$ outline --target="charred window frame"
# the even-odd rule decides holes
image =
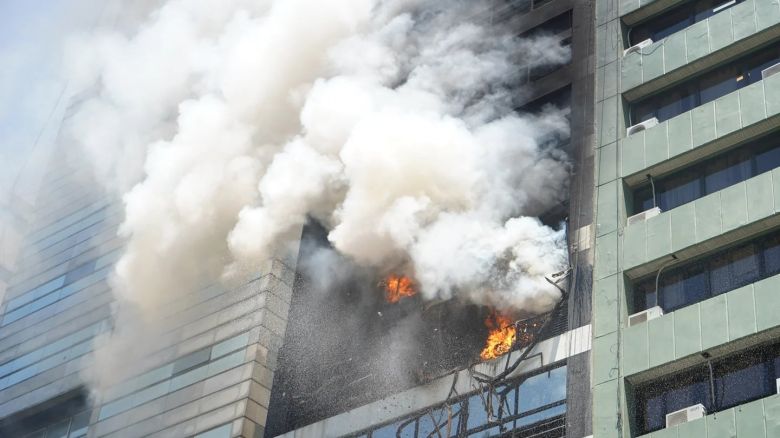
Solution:
[[[653,41],[657,41],[682,30],[696,23],[722,12],[744,0],[699,0],[685,3],[679,6],[631,27],[627,31],[628,46],[632,46],[649,38]]]
[[[780,273],[780,231],[775,231],[769,234],[757,237],[747,242],[721,251],[706,257],[663,272],[660,278],[657,294],[655,288],[655,273],[639,281],[633,288],[633,300],[630,313],[639,312],[658,305],[667,313],[719,295]]]
[[[730,150],[704,161],[685,168],[660,178],[654,178],[652,185],[648,182],[631,190],[632,205],[629,210],[631,215],[645,211],[657,205],[663,211],[668,211],[756,176],[780,167],[780,132],[771,135]],[[653,195],[653,185],[655,189],[655,201]]]
[[[493,388],[487,388],[479,391],[368,431],[360,432],[352,436],[371,438],[394,438],[398,437],[421,438],[467,436],[486,432],[492,436],[510,430],[517,436],[532,436],[540,438],[557,438],[565,436],[566,390],[567,366],[565,362],[554,364],[534,373],[504,382]]]
[[[775,379],[780,378],[780,343],[740,352],[712,362],[712,382],[708,364],[704,363],[693,368],[638,385],[633,391],[635,403],[634,425],[638,436],[665,428],[665,415],[696,404],[702,404],[709,415],[715,413],[775,394],[776,390]]]
[[[661,122],[715,100],[727,94],[762,80],[761,71],[775,64],[780,62],[780,46],[775,43],[768,47],[748,54],[735,61],[716,68],[708,72],[690,79],[680,84],[643,99],[630,103],[629,116],[629,124],[633,125],[654,118]]]

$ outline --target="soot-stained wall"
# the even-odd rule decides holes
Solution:
[[[425,302],[418,296],[403,298],[395,304],[386,302],[380,274],[374,270],[355,267],[331,251],[323,228],[312,221],[304,230],[288,326],[274,382],[267,431],[271,437],[427,382],[451,371],[464,368],[477,360],[487,334],[483,323],[489,309],[455,300],[436,302]]]

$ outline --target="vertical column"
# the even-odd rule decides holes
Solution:
[[[619,257],[622,228],[619,224],[621,215],[620,196],[622,185],[618,178],[618,141],[625,127],[621,97],[619,93],[620,59],[622,40],[619,6],[619,0],[596,0],[596,56],[595,127],[594,147],[596,154],[595,202],[596,206],[595,233],[595,255],[593,301],[592,387],[593,397],[593,435],[602,438],[622,437],[623,426],[621,402],[622,396],[622,387],[619,377],[619,365],[620,338],[619,325],[622,308]]]

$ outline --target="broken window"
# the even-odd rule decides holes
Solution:
[[[498,437],[509,431],[515,436],[531,436],[541,438],[556,438],[565,436],[566,392],[567,366],[563,364],[554,366],[545,370],[505,382],[493,388],[487,388],[467,396],[458,398],[444,405],[426,410],[384,426],[357,435],[373,438],[393,438],[397,437],[420,438],[431,438],[460,436],[477,437]]]

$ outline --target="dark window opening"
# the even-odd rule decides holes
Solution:
[[[750,241],[714,254],[701,260],[694,261],[672,269],[664,270],[660,277],[657,296],[655,289],[655,273],[635,285],[634,290],[634,300],[631,313],[642,311],[658,305],[667,313],[727,292],[777,274],[780,270],[780,231],[754,238]]]
[[[633,202],[631,214],[635,214],[648,210],[654,206],[652,187],[655,186],[655,201],[662,212],[670,210],[758,175],[780,167],[780,134],[775,134],[728,151],[719,155],[664,177],[654,179],[652,185],[648,182],[633,190]]]
[[[566,200],[555,205],[540,215],[539,218],[543,224],[556,230],[560,230],[566,228],[567,224],[566,224],[569,214],[569,201]]]
[[[670,119],[678,115],[715,100],[720,97],[761,80],[761,71],[775,64],[780,62],[780,46],[775,44],[770,47],[749,54],[733,62],[717,68],[683,83],[641,100],[630,105],[630,124],[633,125],[655,117],[660,122]]]
[[[567,85],[552,92],[542,96],[515,109],[516,112],[526,114],[539,115],[549,111],[566,111],[565,117],[570,121],[571,117],[570,111],[572,95],[571,94],[571,86]],[[547,150],[558,149],[569,151],[570,143],[570,132],[566,132],[557,134],[551,138],[536,139],[541,143],[542,148]]]
[[[461,369],[478,360],[488,332],[483,323],[490,310],[479,306],[466,304],[455,300],[424,303],[418,294],[393,303],[386,302],[379,274],[374,270],[351,265],[345,260],[339,259],[337,273],[320,267],[328,266],[321,257],[340,257],[330,250],[326,229],[313,222],[304,228],[288,325],[274,378],[272,395],[267,433],[277,435],[321,420],[430,381],[456,369]],[[328,287],[318,287],[324,283],[322,276],[328,276]]]
[[[88,404],[86,394],[78,393],[75,395],[71,394],[62,398],[5,419],[0,422],[0,437],[35,438],[79,438],[86,437],[91,413]]]
[[[327,247],[327,231],[313,221],[304,228],[288,325],[275,372],[266,433],[276,436],[451,374],[455,370],[461,370],[478,361],[488,333],[484,323],[491,309],[454,300],[423,302],[419,295],[404,298],[393,304],[386,303],[383,291],[378,289],[376,272],[364,268],[341,265],[338,273],[323,269],[323,257],[336,257]],[[568,302],[562,302],[554,312],[517,322],[517,339],[513,348],[518,349],[560,335],[568,329]],[[329,277],[330,286],[325,291],[315,286],[323,283],[323,278],[313,276],[318,273]],[[311,271],[307,266],[318,268]]]
[[[637,387],[634,392],[636,401],[635,424],[638,434],[644,434],[665,428],[665,415],[696,404],[703,404],[708,415],[772,395],[776,392],[775,379],[780,378],[780,343],[734,354],[712,363],[713,378],[711,387],[709,368],[706,363],[685,371],[649,382]],[[711,398],[714,389],[715,400]]]
[[[699,0],[685,3],[673,9],[634,26],[628,30],[629,47],[650,38],[655,42],[719,13],[727,10],[732,6],[744,0]]]
[[[559,38],[560,47],[566,47],[571,51],[572,33],[572,11],[567,11],[519,35],[519,39],[529,39],[547,36]],[[521,75],[520,82],[525,83],[535,81],[544,77],[571,63],[571,55],[564,62],[556,63],[548,63],[526,67],[524,72]]]
[[[573,20],[572,11],[569,10],[538,25],[524,32],[519,35],[520,38],[532,38],[545,35],[557,35],[571,32]]]
[[[570,108],[571,104],[571,86],[566,86],[524,104],[515,110],[522,113],[538,114],[549,108],[555,108],[559,109]]]
[[[553,1],[554,0],[504,0],[504,3],[507,5],[504,7],[510,10],[515,14],[523,14],[527,13]]]

